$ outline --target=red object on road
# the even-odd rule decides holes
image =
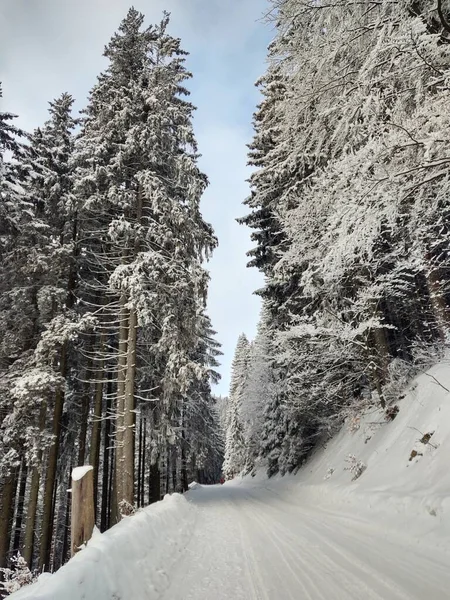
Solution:
[[[220,484],[224,484],[225,482],[225,481],[224,477],[221,477],[220,480]]]

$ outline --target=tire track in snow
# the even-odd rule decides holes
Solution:
[[[252,592],[254,600],[270,600],[270,599],[267,593],[258,568],[254,552],[250,541],[241,522],[240,525],[241,541],[246,564],[247,570],[252,587]],[[247,545],[248,551],[244,550]],[[255,578],[257,582],[255,586]]]
[[[238,523],[240,535],[240,539],[242,554],[244,560],[245,568],[251,588],[252,596],[253,600],[270,600],[265,589],[265,586],[258,568],[256,559],[250,539],[240,519],[235,516],[235,506],[231,499],[227,498],[225,502],[227,506],[234,518],[233,519]]]
[[[264,528],[260,531],[254,532],[250,532],[248,527],[249,519],[242,520],[245,509],[230,493],[228,504],[235,520],[239,523],[242,534],[242,544],[244,560],[249,561],[250,555],[251,572],[250,577],[255,577],[258,583],[258,588],[263,595],[264,600],[277,600],[282,597],[285,600],[298,600],[298,595],[293,596],[290,589],[286,587],[286,583],[282,576],[279,569],[269,571],[271,581],[267,581],[268,577],[268,567],[272,563],[257,558],[253,547],[258,540],[258,552],[265,548],[271,548],[273,544],[271,539],[266,539],[264,532]],[[269,592],[274,586],[274,578],[278,581],[279,585],[275,586],[277,596],[271,596]],[[264,575],[258,565],[258,561],[266,566]],[[283,590],[283,595],[280,597],[280,590]],[[311,600],[309,594],[305,600]],[[257,539],[262,536],[262,540]],[[231,488],[225,488],[227,491]]]
[[[318,527],[324,529],[326,534],[323,539],[330,545],[333,538],[338,538],[338,542],[333,547],[342,554],[343,546],[342,542],[346,541],[349,547],[358,547],[360,552],[352,552],[351,556],[358,560],[361,555],[370,554],[372,558],[382,563],[385,578],[385,570],[390,571],[395,564],[395,570],[389,579],[393,582],[392,576],[402,576],[403,582],[407,585],[413,576],[415,583],[415,596],[421,600],[430,594],[430,583],[438,587],[434,592],[433,600],[445,600],[449,598],[450,580],[450,561],[442,562],[442,556],[437,557],[435,548],[428,545],[418,547],[419,553],[411,551],[411,537],[394,535],[395,544],[385,535],[381,535],[374,525],[361,519],[350,520],[336,513],[314,509],[302,505],[297,507],[296,514],[303,514],[303,522],[307,528],[309,522],[314,521],[316,526],[312,531],[316,532]],[[275,493],[280,499],[279,503],[296,506],[284,501],[280,495]],[[411,600],[412,596],[409,592],[404,597]],[[387,554],[392,553],[392,560],[387,560]],[[421,589],[420,593],[417,589],[419,582]],[[401,590],[397,584],[393,589]],[[378,543],[374,544],[374,538]]]
[[[297,572],[295,559],[293,565],[285,556],[286,545],[283,539],[277,533],[273,524],[253,510],[241,509],[246,515],[249,520],[254,520],[262,531],[267,531],[266,536],[266,544],[275,546],[282,561],[287,567],[298,585],[303,590],[305,600],[328,600],[322,595],[314,584],[310,576],[303,570],[300,576]],[[306,578],[311,586],[319,595],[312,596],[305,583]],[[301,553],[294,557],[304,564],[305,561],[301,558]],[[292,557],[289,547],[287,554]]]
[[[341,544],[332,543],[329,537],[320,531],[320,527],[324,527],[334,534],[337,532],[321,521],[316,523],[316,527],[311,527],[307,522],[306,516],[298,509],[295,516],[300,519],[301,526],[310,533],[313,539],[320,540],[322,548],[316,546],[315,550],[320,555],[308,554],[308,561],[316,562],[319,557],[319,570],[315,575],[319,581],[323,580],[325,563],[328,563],[328,568],[335,571],[335,575],[351,594],[348,598],[360,598],[361,592],[364,588],[365,598],[373,598],[373,600],[412,600],[411,594],[406,592],[390,577],[386,577],[386,572],[380,579],[380,570],[373,569],[366,561],[360,559],[358,554],[351,552]],[[280,530],[284,536],[296,542],[298,537],[292,535],[291,530],[283,527],[277,519],[270,515],[270,512],[281,511],[271,505],[269,511],[267,504],[255,498],[252,494],[248,494],[249,499],[267,513],[264,523],[271,523],[271,526]],[[371,553],[375,552],[372,546],[365,545],[365,549],[369,548]],[[388,566],[388,560],[383,556],[384,567]],[[396,555],[393,564],[398,565],[399,561]],[[369,588],[366,583],[368,579],[373,583]],[[357,543],[361,546],[361,540],[356,538]],[[423,594],[416,597],[422,600]],[[356,577],[355,570],[361,575]],[[289,552],[289,545],[284,545]],[[328,555],[323,549],[328,548]],[[412,570],[409,568],[409,578]],[[346,535],[340,534],[343,539]],[[379,592],[373,591],[379,588]],[[442,596],[442,600],[448,596]],[[355,539],[351,539],[354,544]]]
[[[296,600],[296,597],[292,595],[291,591],[286,585],[285,579],[280,574],[280,569],[275,570],[275,575],[278,580],[280,585],[275,587],[279,590],[283,590],[282,597],[287,599]],[[262,580],[261,572],[259,568],[256,566],[257,575],[258,579]],[[248,546],[250,548],[252,548],[252,542],[250,537],[247,532]],[[269,544],[273,543],[273,539],[263,540],[263,543]],[[264,597],[268,600],[273,600],[270,595],[266,592]],[[287,564],[281,552],[280,554],[282,560]],[[305,593],[306,591],[303,585],[299,582]],[[266,564],[266,577],[267,575],[267,562]],[[257,561],[255,557],[255,563],[257,566]],[[309,593],[307,598],[310,599]],[[273,582],[270,583],[273,585]],[[264,583],[261,584],[264,586]]]
[[[306,592],[311,600],[329,599],[330,595],[330,588],[335,587],[337,577],[341,579],[341,583],[345,585],[345,596],[339,595],[339,598],[350,600],[361,597],[362,592],[364,598],[368,600],[385,600],[385,595],[380,595],[367,586],[367,570],[361,570],[361,578],[345,569],[335,561],[330,558],[317,544],[313,547],[314,552],[310,552],[307,557],[301,558],[306,548],[311,549],[311,544],[298,535],[293,535],[291,531],[281,525],[274,518],[268,518],[258,515],[258,519],[262,525],[270,522],[271,538],[278,547],[282,555],[287,554],[292,557],[294,565],[300,560],[303,568],[300,575],[296,575],[296,579],[303,584],[302,579],[307,579],[310,584],[311,592]],[[331,579],[328,588],[322,590],[314,581],[325,583],[324,575]],[[402,595],[395,600],[411,600]],[[295,571],[295,567],[288,563],[291,571]],[[255,516],[257,512],[253,510],[251,514]],[[304,544],[299,543],[302,538],[305,542]],[[254,504],[260,505],[260,503],[253,500]],[[339,593],[335,588],[333,594]],[[311,568],[314,562],[316,568]],[[370,573],[374,580],[374,574]]]
[[[285,501],[281,495],[245,483],[240,485],[231,485],[200,488],[189,496],[200,511],[193,537],[171,578],[171,586],[161,600],[425,600],[448,600],[450,596],[450,565],[446,565],[442,555],[423,547],[415,548],[411,538],[408,546],[406,535],[400,538],[386,529],[376,530],[373,523],[347,520],[343,515],[331,513],[311,506]]]

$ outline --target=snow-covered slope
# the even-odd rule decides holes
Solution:
[[[56,573],[52,575],[42,574],[37,583],[23,589],[8,597],[16,600],[154,600],[161,597],[169,582],[170,571],[188,542],[195,524],[196,508],[187,502],[181,495],[175,494],[125,519],[104,534],[97,533],[85,548]]]
[[[319,448],[297,475],[268,481],[268,485],[290,493],[304,502],[364,515],[373,519],[379,518],[397,530],[412,531],[423,536],[436,536],[450,546],[450,362],[444,361],[415,379],[405,392],[405,397],[398,402],[399,412],[393,421],[387,423],[383,412],[375,409],[362,417],[355,431],[349,423],[325,447]],[[353,482],[354,473],[350,469],[355,462],[349,459],[350,455],[365,466],[363,473]]]

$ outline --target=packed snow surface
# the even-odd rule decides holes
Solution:
[[[95,536],[88,546],[56,574],[43,576],[40,582],[13,595],[14,600],[359,600],[447,600],[450,596],[450,470],[447,465],[450,454],[450,367],[444,362],[417,378],[398,405],[400,410],[394,421],[386,422],[383,413],[374,409],[352,424],[352,432],[347,425],[334,439],[319,449],[297,475],[267,480],[263,473],[215,486],[192,485],[186,496],[175,495],[125,520],[104,534]],[[356,464],[364,465],[364,469],[353,469]]]
[[[378,522],[367,521],[357,513],[351,514],[296,500],[273,485],[245,482],[240,485],[234,483],[220,487],[196,489],[192,494],[192,500],[201,513],[193,537],[173,571],[168,591],[161,597],[165,600],[323,600],[443,600],[449,598],[450,582],[450,556],[407,531],[402,533]]]

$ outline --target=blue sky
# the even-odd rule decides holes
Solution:
[[[228,391],[231,360],[238,335],[243,331],[252,339],[254,335],[260,306],[259,300],[252,292],[262,284],[260,273],[246,267],[246,252],[251,246],[248,230],[236,223],[235,218],[246,213],[241,201],[248,195],[247,179],[250,171],[246,166],[247,144],[252,138],[251,116],[259,99],[254,83],[265,70],[266,49],[273,33],[272,26],[265,23],[263,16],[269,7],[265,0],[136,0],[134,6],[146,15],[148,23],[159,21],[163,9],[172,13],[170,33],[182,38],[184,48],[189,51],[188,66],[195,76],[190,85],[193,103],[198,107],[194,124],[202,155],[201,166],[208,176],[211,184],[203,200],[203,214],[214,226],[220,245],[209,265],[211,276],[209,311],[224,352],[221,370],[223,378],[216,391],[224,395]],[[47,102],[66,91],[76,97],[76,109],[82,109],[89,90],[106,63],[102,56],[103,48],[129,8],[130,0],[0,0],[0,78],[3,82],[2,110],[9,110],[19,115],[19,124],[30,131],[47,119]]]

